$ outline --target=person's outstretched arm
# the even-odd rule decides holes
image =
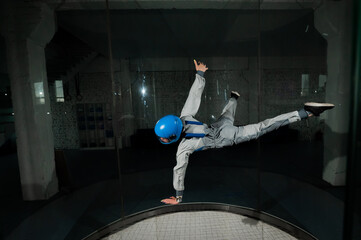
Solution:
[[[184,138],[178,148],[176,156],[177,160],[177,163],[173,170],[173,186],[176,191],[176,197],[171,197],[167,199],[163,199],[162,202],[168,204],[177,204],[181,202],[182,202],[183,194],[184,188],[185,190],[184,184],[186,172],[187,167],[190,155],[197,149],[199,148],[199,145],[201,141],[201,139],[194,138],[192,139],[187,139],[186,141]]]
[[[201,98],[205,85],[205,81],[204,74],[208,69],[204,63],[198,62],[194,60],[195,67],[197,72],[195,81],[194,82],[189,92],[189,94],[186,101],[181,113],[181,118],[185,116],[195,116],[198,111],[201,102]]]
[[[173,185],[175,190],[176,188],[176,197],[171,197],[167,199],[163,199],[160,201],[166,204],[171,204],[173,205],[182,202],[183,193],[184,187],[185,174],[189,159],[189,155],[195,150],[192,149],[178,149],[177,154],[177,165],[174,167],[173,172]]]

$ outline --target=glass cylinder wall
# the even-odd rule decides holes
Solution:
[[[0,236],[6,239],[24,239],[30,234],[37,239],[81,239],[116,220],[126,220],[131,215],[169,204],[212,203],[251,209],[260,214],[270,214],[302,229],[319,239],[345,239],[348,221],[352,227],[353,239],[357,239],[359,229],[356,203],[349,200],[357,197],[357,180],[346,172],[357,163],[357,157],[350,147],[358,137],[351,138],[358,127],[353,89],[357,87],[355,45],[357,32],[352,1],[251,1],[246,0],[228,1],[122,1],[118,0],[68,1],[50,1],[1,3],[0,59],[0,147],[2,190],[1,201]],[[165,115],[173,115],[181,125],[179,132],[164,136],[158,134],[156,124]],[[268,239],[262,224],[254,238]],[[19,20],[21,15],[29,18],[26,24]],[[170,129],[168,121],[162,128]],[[317,117],[319,109],[326,110]],[[167,143],[179,137],[175,143]]]

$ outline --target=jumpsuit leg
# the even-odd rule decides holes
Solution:
[[[245,126],[235,127],[231,130],[235,131],[230,133],[234,138],[234,143],[236,144],[254,139],[256,139],[261,136],[267,133],[275,130],[281,127],[297,121],[301,121],[301,118],[298,111],[294,111],[292,112],[286,113],[263,121],[259,123],[247,125]]]
[[[219,129],[219,134],[216,134],[217,136],[215,147],[218,148],[229,146],[254,139],[256,139],[264,134],[275,130],[282,126],[284,126],[297,121],[301,120],[301,118],[298,111],[294,111],[292,112],[283,114],[263,121],[255,124],[251,124],[239,127],[231,125],[221,125]]]
[[[233,126],[235,115],[236,110],[237,106],[237,100],[233,98],[230,98],[225,106],[222,111],[221,115],[216,122],[210,125],[215,128],[219,128],[222,126],[229,125]]]

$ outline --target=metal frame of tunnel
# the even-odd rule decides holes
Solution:
[[[183,204],[167,206],[163,206],[150,209],[134,214],[128,216],[122,219],[117,220],[101,228],[84,238],[82,240],[97,240],[120,231],[134,224],[147,219],[165,214],[181,212],[208,211],[216,211],[227,212],[249,217],[261,221],[284,231],[298,239],[311,240],[317,239],[316,237],[295,225],[277,217],[264,212],[260,212],[255,209],[232,205],[217,203],[186,203],[188,204]]]

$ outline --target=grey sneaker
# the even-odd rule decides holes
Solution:
[[[237,101],[238,97],[240,97],[240,94],[236,91],[231,91],[231,99],[232,97],[235,98]]]
[[[308,102],[304,104],[304,109],[307,111],[312,113],[313,115],[318,116],[323,112],[326,110],[327,110],[331,109],[335,107],[335,105],[330,103],[320,103],[312,102]]]

